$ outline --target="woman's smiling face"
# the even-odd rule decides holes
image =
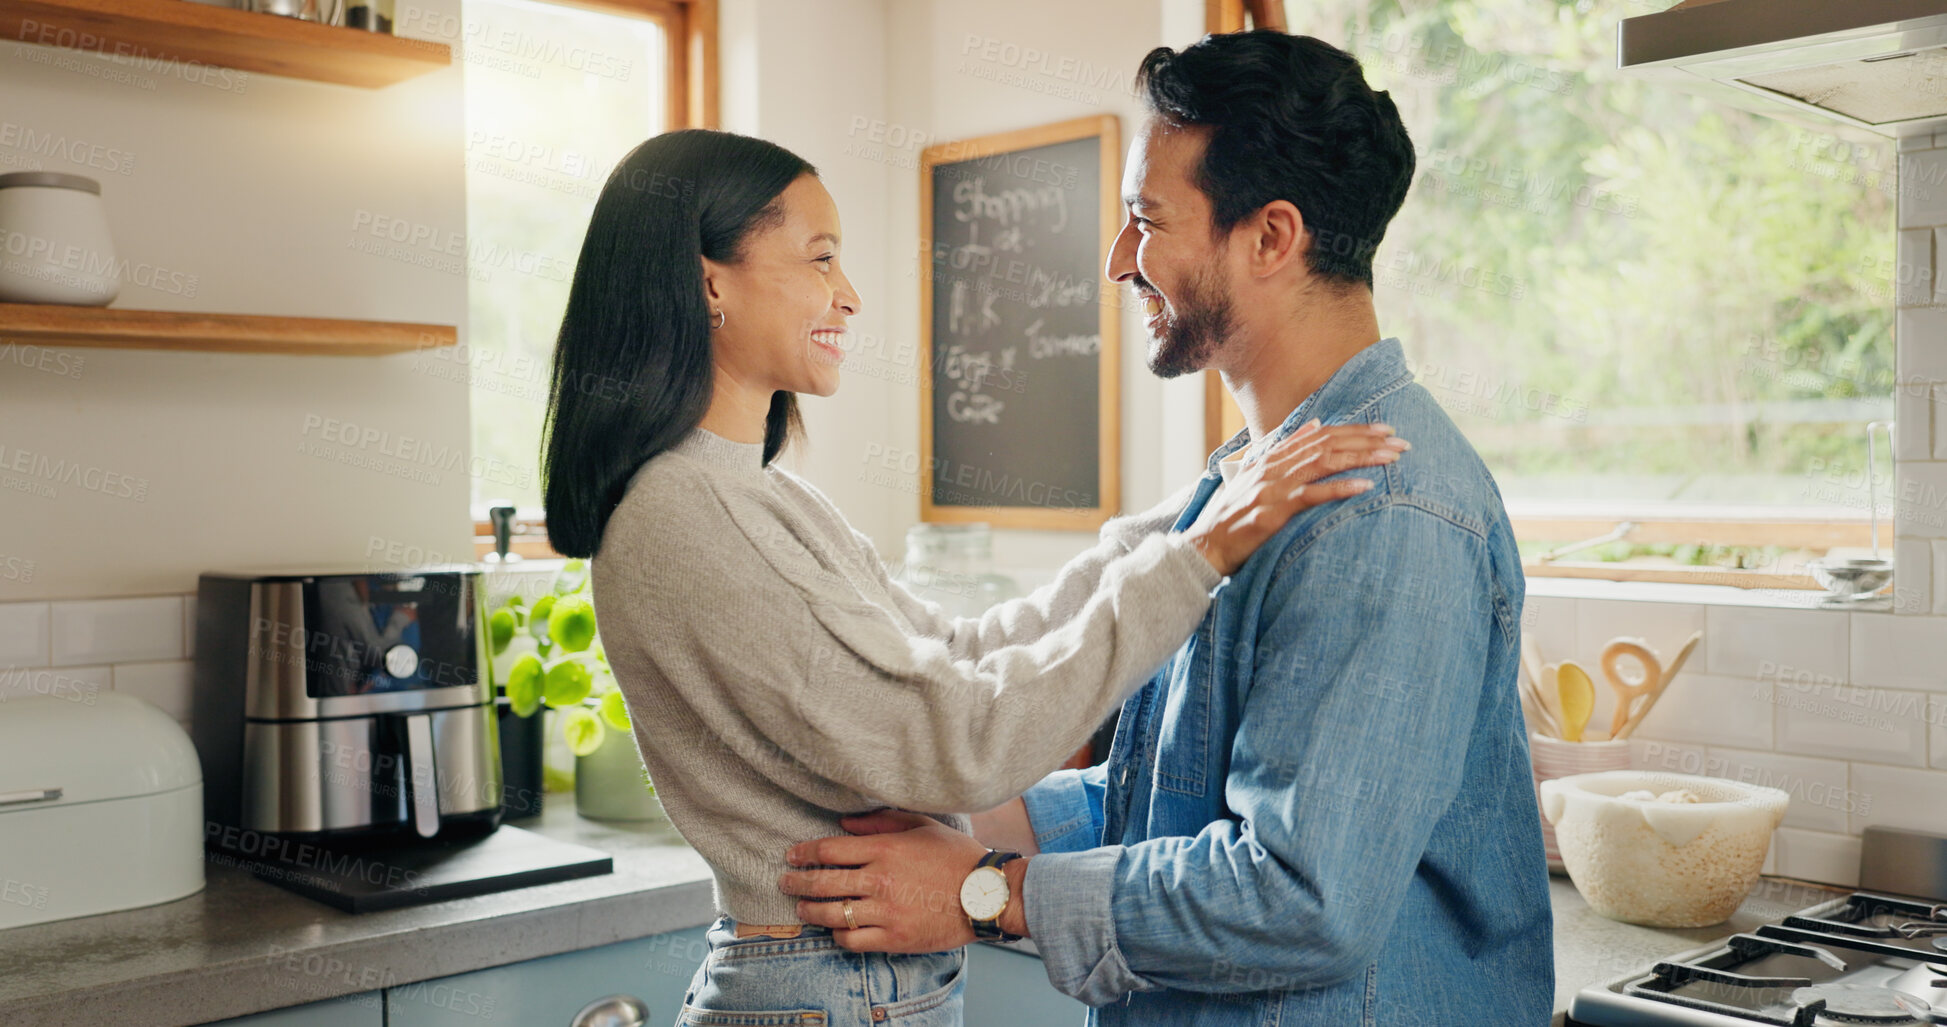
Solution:
[[[849,317],[858,313],[862,302],[839,264],[840,228],[836,204],[816,176],[802,175],[779,195],[769,224],[755,228],[743,243],[738,260],[727,264],[704,259],[709,308],[723,313],[723,327],[712,332],[717,372],[750,389],[830,396],[837,390]]]

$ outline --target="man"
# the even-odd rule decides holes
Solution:
[[[978,841],[913,814],[881,813],[846,823],[857,834],[794,846],[792,864],[860,869],[793,871],[779,885],[803,897],[798,913],[854,949],[930,952],[1000,932],[1033,937],[1055,987],[1092,1005],[1091,1024],[1335,1024],[1490,1025],[1546,1023],[1553,1002],[1552,935],[1543,852],[1516,685],[1518,628],[1525,589],[1518,554],[1496,485],[1470,446],[1407,369],[1399,341],[1380,337],[1372,297],[1371,254],[1403,200],[1415,166],[1410,142],[1391,99],[1369,89],[1353,57],[1318,40],[1263,31],[1210,37],[1181,51],[1152,51],[1138,73],[1148,110],[1131,147],[1123,187],[1127,215],[1106,269],[1147,304],[1151,370],[1164,377],[1217,368],[1248,426],[1215,453],[1172,530],[1189,526],[1237,464],[1306,422],[1386,422],[1414,445],[1411,460],[1346,472],[1375,481],[1366,496],[1302,513],[1223,584],[1198,632],[1125,707],[1106,764],[1053,774],[1015,802],[977,818]],[[1003,863],[987,846],[1025,855]]]

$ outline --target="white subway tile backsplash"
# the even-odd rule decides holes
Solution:
[[[1899,456],[1898,459],[1947,459],[1947,416],[1942,416],[1943,407],[1947,407],[1947,384],[1934,383],[1927,390],[1927,403],[1913,404],[1919,408],[1912,414],[1929,427],[1929,452],[1912,456]],[[1919,382],[1896,390],[1896,402],[1901,405],[1896,414],[1903,417],[1909,398],[1916,398],[1921,390]],[[1902,431],[1896,420],[1896,435]]]
[[[56,666],[176,659],[183,656],[182,596],[52,602],[52,663]]]
[[[1857,685],[1947,692],[1947,619],[1889,616],[1883,613],[1859,613],[1852,616],[1852,661],[1848,680]]]
[[[1932,696],[1928,714],[1930,729],[1930,765],[1936,769],[1947,770],[1947,696]]]
[[[17,667],[43,667],[49,663],[50,636],[49,628],[50,614],[48,604],[31,602],[0,603],[0,668]]]
[[[125,663],[114,665],[112,679],[114,691],[135,696],[156,706],[176,720],[186,722],[190,719],[192,702],[192,663],[186,660]]]
[[[1848,614],[1842,611],[1773,609],[1756,607],[1713,607],[1708,610],[1706,632],[1702,645],[1709,673],[1753,678],[1798,677],[1807,675],[1839,681],[1847,680],[1849,647]]]
[[[1940,254],[1947,254],[1947,245],[1942,244],[1947,241],[1947,228],[1937,227],[1932,230],[1934,235],[1933,244],[1933,251],[1936,256],[1932,270],[1933,276],[1931,303],[1937,305],[1947,301],[1947,276],[1943,276]]]
[[[1934,134],[1929,133],[1899,137],[1897,141],[1897,151],[1901,153],[1917,150],[1924,150],[1934,148]]]
[[[1856,835],[1868,826],[1886,826],[1947,834],[1947,774],[1937,770],[1914,769],[1855,763],[1851,770],[1851,787],[1859,799],[1859,806],[1849,818],[1850,831]]]
[[[1774,834],[1772,846],[1774,872],[1780,876],[1850,888],[1857,887],[1861,841],[1857,836],[1781,827]]]
[[[1932,613],[1936,594],[1933,588],[1933,563],[1935,542],[1924,539],[1897,539],[1894,546],[1895,571],[1893,612],[1902,615],[1924,615]]]
[[[1574,649],[1576,600],[1560,597],[1528,595],[1524,602],[1522,617],[1523,642],[1531,642],[1543,663],[1552,663],[1568,658]],[[1524,681],[1528,678],[1525,656],[1519,673]],[[1591,724],[1606,723],[1591,717]]]
[[[1522,620],[1523,637],[1533,641],[1543,662],[1557,662],[1574,654],[1576,643],[1577,600],[1561,597],[1529,595],[1524,602]]]
[[[1897,489],[1894,504],[1894,516],[1899,537],[1924,538],[1947,538],[1947,462],[1906,461],[1896,465]]]
[[[1922,307],[1932,302],[1934,276],[1933,233],[1931,228],[1914,228],[1900,231],[1897,244],[1894,291],[1897,307]]]
[[[1705,607],[1693,604],[1582,599],[1577,601],[1575,614],[1577,627],[1574,653],[1546,654],[1551,661],[1571,656],[1587,665],[1597,665],[1603,647],[1616,636],[1641,638],[1666,657],[1672,657],[1689,635],[1706,627]],[[1693,660],[1703,655],[1695,652]]]
[[[1931,577],[1933,610],[1935,614],[1947,614],[1947,540],[1932,540],[1932,573]]]
[[[1713,765],[1708,746],[1641,738],[1633,734],[1629,740],[1632,758],[1632,769],[1694,775],[1709,775]]]
[[[183,597],[183,653],[185,657],[195,657],[194,646],[196,634],[196,615],[198,598],[196,593],[189,593]]]
[[[1947,381],[1947,307],[1917,307],[1896,311],[1896,363],[1898,380],[1901,384]]]
[[[1898,224],[1903,228],[1926,227],[1947,223],[1947,189],[1942,189],[1937,183],[1947,182],[1947,154],[1936,149],[1899,154],[1899,175]]]
[[[1933,459],[1936,440],[1935,407],[1938,400],[1936,383],[1915,380],[1901,383],[1894,391],[1895,415],[1893,438],[1894,458],[1901,461]]]
[[[1791,801],[1783,822],[1784,826],[1843,833],[1847,830],[1848,766],[1844,761],[1711,746],[1709,750],[1708,775],[1749,784],[1780,789],[1790,795]]]
[[[110,690],[111,670],[108,666],[90,667],[34,668],[23,667],[0,671],[0,705],[9,700],[33,697],[53,697],[93,706],[99,693]]]
[[[1649,741],[1669,741],[1724,745],[1741,748],[1772,749],[1774,692],[1772,682],[1700,674],[1686,668],[1676,682],[1666,689],[1632,736]]]
[[[1929,697],[1923,693],[1829,685],[1805,686],[1785,679],[1776,683],[1777,722],[1775,747],[1783,752],[1848,760],[1927,767],[1928,729],[1926,718]]]

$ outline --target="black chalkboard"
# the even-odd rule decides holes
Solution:
[[[929,147],[922,160],[922,226],[927,236],[921,303],[930,358],[922,398],[923,471],[921,517],[928,521],[986,521],[1002,527],[1092,529],[1118,510],[1119,306],[1103,272],[1119,209],[1119,144],[1116,118],[1105,116]]]

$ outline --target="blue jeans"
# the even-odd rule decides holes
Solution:
[[[962,1027],[966,961],[965,950],[915,955],[849,952],[837,946],[830,929],[807,925],[798,938],[736,937],[734,920],[720,916],[705,934],[710,951],[693,978],[677,1027],[868,1027],[890,1023],[908,1027]]]

